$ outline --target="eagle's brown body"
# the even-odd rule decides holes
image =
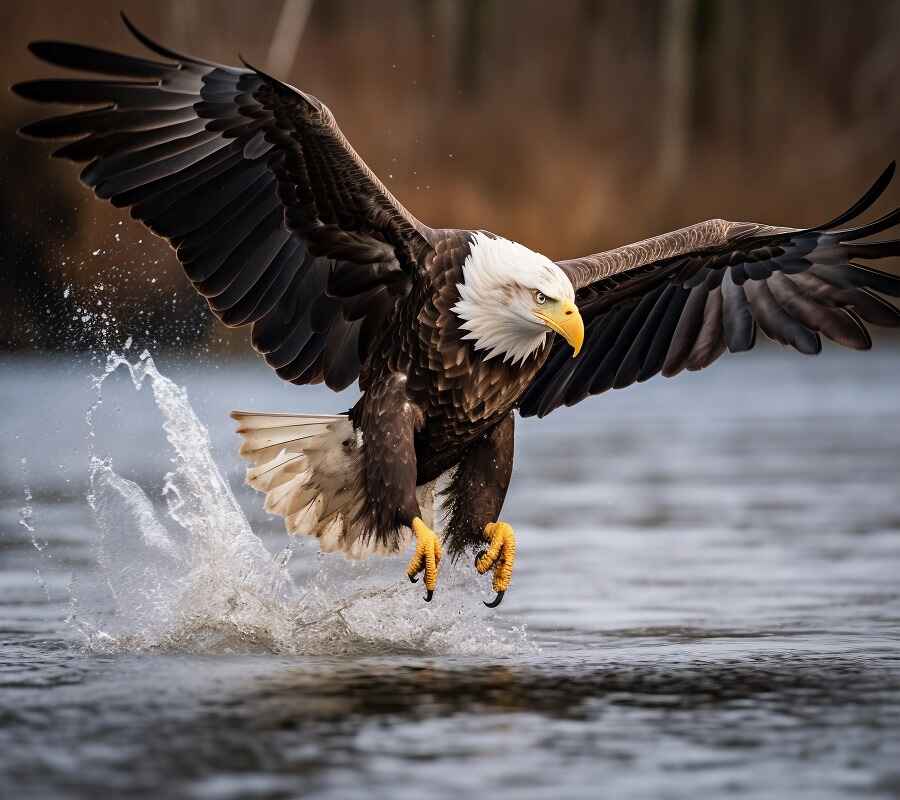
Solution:
[[[400,306],[398,319],[385,329],[383,342],[373,348],[373,357],[360,373],[362,396],[349,414],[355,426],[363,432],[363,458],[366,465],[365,527],[383,538],[394,538],[397,527],[408,526],[418,512],[413,486],[430,483],[465,460],[466,467],[448,487],[446,495],[451,511],[447,536],[451,551],[458,552],[477,541],[485,524],[496,518],[504,499],[511,472],[513,440],[513,410],[551,351],[547,345],[521,365],[514,366],[498,358],[485,360],[471,341],[461,339],[460,320],[451,308],[459,299],[458,285],[464,281],[463,266],[470,253],[472,232],[457,230],[437,230],[429,235],[434,252],[425,263],[426,279],[415,295]],[[415,454],[414,463],[397,455],[409,451]],[[415,481],[409,479],[414,469]]]

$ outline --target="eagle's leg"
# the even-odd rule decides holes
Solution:
[[[467,551],[479,549],[487,538],[490,543],[487,549],[476,558],[476,570],[482,574],[493,568],[493,587],[498,596],[487,606],[496,608],[510,584],[515,553],[515,538],[511,526],[498,520],[511,477],[514,447],[514,417],[511,411],[507,416],[471,444],[456,469],[445,493],[449,514],[444,536],[451,554],[456,557]]]
[[[423,422],[422,412],[408,397],[406,390],[406,375],[391,373],[382,380],[374,381],[351,413],[351,417],[362,431],[365,491],[364,525],[383,542],[397,544],[401,527],[411,528],[416,538],[416,550],[405,572],[412,582],[416,582],[416,575],[424,570],[425,600],[430,601],[434,593],[442,552],[438,537],[424,521],[416,496],[417,462],[414,437]]]

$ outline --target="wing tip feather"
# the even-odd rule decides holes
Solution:
[[[892,160],[865,193],[852,205],[845,211],[829,221],[810,230],[828,230],[843,224],[857,217],[874,204],[892,181],[896,171],[896,160]]]
[[[119,15],[126,28],[138,42],[151,51],[163,57],[187,64],[227,70],[232,72],[239,71],[234,67],[183,54],[166,47],[152,39],[138,28],[134,22],[127,15],[124,10],[120,10]]]

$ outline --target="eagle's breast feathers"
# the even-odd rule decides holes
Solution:
[[[491,314],[503,314],[508,298],[498,286],[503,282],[502,268],[497,262],[500,253],[518,258],[504,268],[511,272],[529,259],[542,267],[544,258],[522,246],[482,232],[448,230],[434,232],[427,283],[407,319],[400,320],[401,335],[394,340],[390,348],[383,348],[384,358],[370,365],[363,389],[397,371],[407,376],[407,394],[423,411],[423,427],[419,437],[423,451],[446,453],[448,458],[511,410],[545,361],[550,350],[546,327],[519,322],[520,340],[529,344],[529,352],[510,357],[507,351],[495,351],[499,340],[479,341],[478,334],[495,332],[488,321]],[[512,348],[522,346],[514,338],[509,340]],[[507,319],[509,327],[517,325]]]

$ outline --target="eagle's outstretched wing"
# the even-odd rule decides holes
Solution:
[[[230,326],[252,324],[252,343],[282,378],[299,384],[323,381],[335,390],[354,382],[375,338],[381,335],[397,300],[408,292],[430,250],[428,229],[402,207],[354,151],[337,126],[331,112],[319,100],[253,68],[233,68],[178,54],[155,44],[123,17],[127,26],[140,42],[167,61],[148,60],[69,43],[35,42],[30,51],[51,64],[106,76],[102,79],[47,79],[21,83],[12,88],[21,97],[40,102],[98,106],[88,110],[31,123],[21,133],[40,139],[74,138],[53,155],[86,164],[80,178],[99,196],[120,207],[131,207],[131,214],[172,244],[191,281],[220,320]]]
[[[900,208],[869,224],[849,229],[839,229],[871,206],[889,184],[896,166],[892,163],[863,197],[847,211],[824,225],[807,229],[790,229],[758,224],[712,220],[648,240],[584,258],[558,262],[573,283],[586,330],[581,356],[575,360],[559,342],[522,399],[521,414],[543,416],[561,405],[573,405],[588,396],[646,380],[659,373],[668,376],[708,366],[726,350],[738,352],[753,348],[757,327],[770,338],[810,355],[821,350],[820,333],[844,346],[867,350],[872,344],[865,324],[900,327],[899,310],[874,293],[900,297],[900,278],[856,263],[863,260],[900,255],[900,240],[865,243],[858,241],[880,233],[900,223]]]

